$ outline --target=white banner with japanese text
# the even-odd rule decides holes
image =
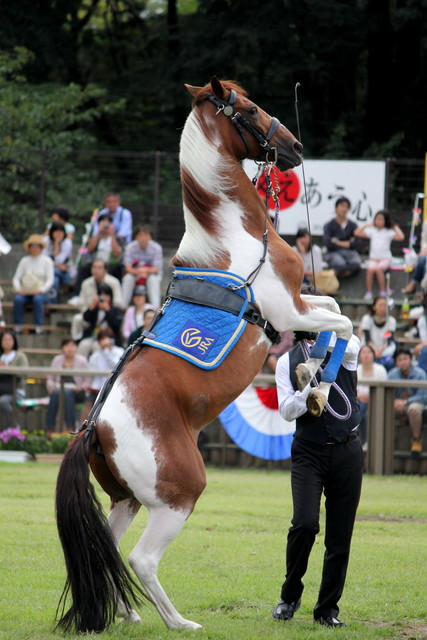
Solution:
[[[306,184],[306,192],[304,188],[302,166],[283,173],[274,168],[270,173],[273,189],[276,185],[275,170],[280,190],[279,201],[280,210],[278,232],[283,235],[294,235],[300,227],[307,227],[307,203],[309,211],[312,236],[323,236],[323,226],[335,216],[334,203],[341,196],[347,197],[351,203],[350,217],[359,225],[371,220],[377,211],[384,208],[386,168],[386,161],[342,160],[304,160],[304,169]],[[258,166],[250,160],[244,160],[243,166],[248,176],[252,179],[257,175]],[[266,184],[265,173],[257,179],[257,188],[261,196],[265,198]],[[270,195],[269,207],[272,216],[275,206]]]

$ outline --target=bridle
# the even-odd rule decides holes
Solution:
[[[267,134],[265,135],[256,128],[239,112],[233,108],[237,98],[237,94],[235,90],[231,90],[228,101],[223,100],[214,95],[207,96],[207,99],[217,107],[217,114],[222,113],[230,119],[243,141],[246,149],[246,153],[245,158],[249,153],[249,147],[246,139],[244,130],[251,134],[257,141],[261,148],[260,155],[258,160],[269,164],[276,164],[277,160],[277,148],[270,145],[270,141],[280,124],[280,122],[277,118],[273,117]]]
[[[249,147],[244,132],[244,128],[256,139],[261,148],[257,162],[263,163],[268,169],[266,176],[267,187],[266,194],[265,227],[262,241],[263,245],[263,253],[256,268],[247,277],[244,285],[229,287],[234,289],[238,289],[244,286],[251,286],[265,262],[268,248],[268,230],[267,226],[268,206],[268,201],[270,194],[275,195],[276,203],[275,229],[277,230],[277,222],[278,202],[277,193],[273,193],[270,177],[270,172],[277,162],[277,148],[270,145],[270,141],[276,131],[281,123],[277,118],[272,117],[269,129],[266,136],[256,128],[234,108],[237,97],[236,91],[232,89],[229,96],[228,101],[223,100],[214,95],[207,96],[207,100],[211,102],[217,109],[216,115],[222,113],[229,118],[237,130],[244,143],[246,150],[246,156],[249,155]]]

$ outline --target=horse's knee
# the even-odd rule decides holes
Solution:
[[[154,556],[147,553],[141,554],[137,549],[133,549],[129,555],[128,560],[129,564],[132,569],[140,578],[148,579],[152,576],[156,576],[157,572],[158,563]]]

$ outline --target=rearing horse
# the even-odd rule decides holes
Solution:
[[[241,304],[233,318],[249,317],[235,344],[217,366],[206,370],[194,365],[191,354],[181,359],[172,351],[149,347],[157,325],[131,350],[94,419],[81,428],[66,452],[58,477],[56,501],[58,529],[64,552],[68,576],[62,599],[59,625],[66,630],[101,631],[117,616],[130,621],[141,620],[132,607],[141,593],[151,601],[168,627],[198,629],[200,625],[182,617],[173,606],[159,582],[156,569],[167,546],[181,530],[206,484],[204,464],[196,444],[198,433],[247,387],[261,368],[275,331],[302,330],[322,332],[310,358],[298,371],[300,388],[308,384],[325,356],[331,330],[336,331],[338,338],[333,356],[324,370],[320,387],[309,394],[311,412],[321,413],[353,326],[330,297],[299,296],[304,269],[300,257],[279,237],[265,213],[265,205],[239,163],[245,157],[264,162],[276,162],[282,171],[300,164],[302,146],[282,124],[250,101],[238,84],[213,77],[207,87],[186,87],[193,97],[193,109],[187,120],[181,137],[180,160],[186,230],[172,263],[176,273],[186,274],[195,270],[198,287],[207,273],[220,277],[224,272],[230,276],[225,307]],[[142,504],[149,510],[149,523],[128,559],[143,589],[138,588],[120,558],[117,546]],[[90,481],[88,466],[112,501],[107,525]],[[173,295],[173,285],[159,316],[167,317],[167,307]],[[65,599],[71,590],[72,607],[64,614]],[[207,334],[205,349],[215,340]],[[198,300],[202,307],[211,293],[206,288],[206,299]],[[184,300],[188,289],[180,290]]]

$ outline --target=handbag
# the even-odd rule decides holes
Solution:
[[[333,269],[328,269],[316,273],[315,275],[316,287],[323,291],[326,294],[333,294],[337,292],[339,288],[339,282]]]
[[[28,270],[22,278],[21,283],[22,289],[26,295],[30,295],[37,291],[41,290],[43,286],[44,282],[42,278],[32,270]]]

